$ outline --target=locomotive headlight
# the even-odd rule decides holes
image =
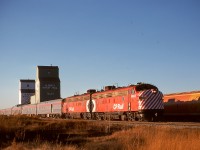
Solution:
[[[151,90],[153,94],[154,92],[154,94],[158,92],[156,89],[152,89],[153,90]]]

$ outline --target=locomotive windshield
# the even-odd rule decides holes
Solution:
[[[142,91],[150,89],[154,89],[157,90],[159,89],[155,86],[150,84],[140,84],[136,85],[136,91]]]

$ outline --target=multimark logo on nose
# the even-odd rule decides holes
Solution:
[[[116,109],[123,109],[124,108],[124,104],[114,104],[113,107],[114,111]]]

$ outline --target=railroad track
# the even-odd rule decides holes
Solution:
[[[110,121],[111,126],[113,124],[115,124],[133,126],[133,127],[136,126],[134,127],[141,126],[153,126],[157,127],[155,126],[164,127],[179,128],[200,128],[200,122],[135,122],[137,121],[132,122],[116,121]],[[109,122],[108,120],[107,122]]]
[[[95,123],[103,125],[110,126],[116,125],[130,127],[146,126],[150,127],[150,126],[154,127],[159,126],[157,127],[162,127],[179,128],[200,128],[200,122],[147,122],[143,121],[145,122],[133,121],[120,121],[106,120],[102,121],[104,120],[87,120],[71,119],[67,119],[66,121],[77,121],[77,123],[82,122]],[[64,121],[63,119],[49,119],[51,118],[47,119],[47,118],[44,120],[59,120]]]

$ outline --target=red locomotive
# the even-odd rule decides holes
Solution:
[[[194,91],[190,92],[186,92],[169,94],[164,95],[164,106],[165,110],[164,115],[166,118],[174,119],[175,120],[179,119],[180,120],[186,120],[199,121],[200,115],[200,91]]]
[[[163,96],[156,86],[149,84],[140,83],[136,85],[132,85],[125,87],[120,87],[116,88],[115,86],[106,86],[104,91],[88,90],[86,94],[71,96],[73,97],[68,97],[64,100],[63,105],[63,113],[66,117],[71,118],[95,119],[109,119],[132,120],[155,120],[161,117],[164,109],[163,102]]]
[[[72,96],[70,97],[66,97],[68,98],[64,99],[63,104],[63,110],[62,108],[64,116],[64,117],[69,118],[84,118],[84,119],[88,118],[88,119],[92,117],[88,116],[89,115],[91,114],[89,113],[87,113],[86,104],[87,102],[90,98],[91,94],[89,93],[84,93],[86,94]]]

